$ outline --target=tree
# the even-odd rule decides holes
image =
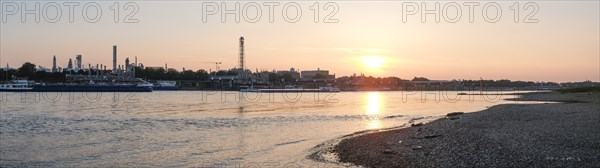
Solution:
[[[208,80],[210,77],[211,76],[207,73],[208,72],[202,69],[201,69],[197,71],[196,70],[196,75],[199,80]]]
[[[0,69],[0,81],[2,81],[4,80],[8,81],[12,79],[11,77],[17,74],[17,71],[13,69],[8,70],[2,69]]]
[[[160,80],[165,79],[165,72],[164,68],[160,67],[161,68],[155,68],[145,67],[147,68],[143,71],[146,73],[144,73],[148,80],[149,79],[156,80]]]
[[[181,79],[186,80],[194,80],[196,77],[195,71],[194,73],[192,70],[184,70],[186,71],[182,71],[181,74]]]
[[[170,80],[176,80],[180,78],[180,73],[176,70],[177,69],[169,68],[166,73],[166,78]]]
[[[290,82],[294,81],[293,77],[292,77],[291,73],[285,73],[281,75],[281,78],[286,82]]]
[[[216,76],[224,76],[228,74],[228,72],[224,70],[220,70],[216,72]]]
[[[234,71],[227,71],[227,75],[238,75],[238,72]]]
[[[139,78],[143,78],[147,79],[148,77],[148,75],[145,69],[143,69],[140,67],[134,67],[135,69],[135,77]]]
[[[25,62],[19,69],[18,67],[17,74],[18,76],[23,77],[34,78],[36,73],[36,65],[29,62]]]
[[[280,82],[281,80],[280,76],[275,73],[269,72],[268,75],[269,81],[273,83]]]
[[[415,77],[411,80],[414,81],[429,81],[429,79],[424,77]]]

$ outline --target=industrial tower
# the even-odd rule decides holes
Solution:
[[[245,62],[244,61],[244,37],[242,37],[244,36],[240,37],[239,42],[239,67],[241,72],[245,71],[245,65],[244,67]]]
[[[56,58],[54,54],[53,59],[52,73],[53,72],[58,72],[58,70],[56,64]]]
[[[83,69],[82,64],[82,55],[76,55],[76,59],[77,69]]]
[[[117,47],[115,44],[113,47],[113,69],[112,73],[115,74],[116,74],[117,70]]]

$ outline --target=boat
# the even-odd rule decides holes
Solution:
[[[33,83],[25,79],[15,79],[8,83],[2,84],[0,84],[0,91],[8,91],[12,92],[25,91],[32,91],[33,89],[33,85],[30,83]]]
[[[0,91],[18,92],[19,91],[42,92],[153,92],[153,84],[140,80],[136,83],[120,83],[116,82],[102,83],[96,83],[92,81],[85,83],[58,83],[54,84],[38,83],[33,83],[32,81],[24,80],[14,80],[9,83],[5,84],[0,84]]]
[[[287,88],[277,89],[255,89],[257,88],[242,89],[239,91],[244,92],[265,92],[269,93],[276,92],[338,92],[342,91],[338,88],[334,87],[319,87],[319,89],[304,89],[300,87],[293,88],[289,88],[285,87]]]
[[[179,90],[179,88],[176,84],[176,81],[156,81],[158,82],[154,83],[153,90]]]

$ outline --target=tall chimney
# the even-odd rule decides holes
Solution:
[[[245,71],[244,48],[244,37],[240,37],[239,42],[239,67],[241,71]]]
[[[56,64],[56,58],[54,54],[53,59],[52,73],[53,72],[58,72],[58,70]]]
[[[113,45],[113,71],[111,72],[116,73],[117,69],[117,46],[115,45]]]

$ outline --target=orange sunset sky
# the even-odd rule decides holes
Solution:
[[[226,15],[226,23],[221,22],[221,15],[209,15],[204,23],[202,1],[150,1],[136,2],[140,10],[134,15],[139,23],[114,23],[113,18],[112,2],[99,1],[103,15],[97,23],[89,23],[82,19],[81,9],[85,2],[76,8],[73,23],[69,23],[67,9],[64,5],[62,19],[56,23],[48,23],[43,17],[38,24],[30,14],[27,23],[20,22],[21,15],[5,15],[7,11],[6,4],[2,5],[3,18],[0,28],[0,65],[17,67],[27,61],[51,68],[52,55],[56,55],[59,66],[65,67],[69,58],[74,58],[76,54],[83,54],[83,63],[112,65],[112,45],[118,45],[119,65],[128,56],[131,60],[135,56],[146,66],[162,66],[166,63],[174,69],[214,69],[214,64],[202,62],[222,61],[221,69],[234,68],[238,63],[238,37],[245,36],[246,45],[247,67],[251,70],[284,70],[292,67],[302,70],[325,69],[339,76],[361,74],[384,77],[393,76],[404,78],[423,76],[432,79],[502,79],[558,82],[591,80],[600,82],[600,18],[598,1],[546,1],[536,2],[539,8],[533,17],[539,23],[522,23],[533,8],[523,9],[524,2],[520,2],[519,23],[514,23],[514,11],[510,9],[514,2],[500,1],[501,17],[497,23],[488,23],[482,16],[482,8],[487,1],[481,1],[479,6],[474,10],[473,23],[469,23],[468,10],[461,2],[457,2],[462,8],[462,17],[457,23],[451,23],[443,19],[437,24],[433,15],[426,15],[427,22],[423,23],[419,14],[411,15],[403,22],[403,1],[349,1],[335,2],[339,9],[332,18],[337,19],[338,23],[325,23],[321,20],[332,11],[323,9],[327,1],[302,1],[296,2],[301,8],[301,16],[296,23],[286,22],[282,15],[282,7],[290,1],[281,2],[274,10],[273,24],[269,22],[269,12],[262,2],[255,2],[262,7],[261,19],[254,24],[242,19],[236,24],[233,15]],[[320,6],[319,23],[314,23],[314,11],[310,7],[318,2]],[[120,21],[128,12],[121,8]],[[435,2],[424,1],[428,7],[433,8]],[[447,12],[454,16],[456,11],[451,9]],[[226,5],[233,6],[235,2],[227,1]],[[249,1],[242,1],[239,5],[244,6]],[[440,1],[442,7],[450,2]],[[256,15],[254,10],[249,8],[252,16]],[[422,1],[413,1],[420,6]]]

